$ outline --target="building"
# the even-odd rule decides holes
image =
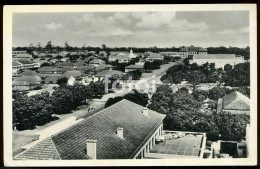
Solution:
[[[46,76],[44,81],[46,85],[47,84],[57,84],[58,79],[62,78],[63,77],[59,74],[53,74],[50,76]]]
[[[99,66],[106,63],[104,62],[106,61],[104,61],[100,59],[93,59],[95,60],[91,60],[89,63],[89,65],[93,66],[94,68]]]
[[[114,55],[110,55],[108,60],[110,61],[108,62],[113,62],[118,60],[118,63],[129,63],[131,59],[129,56],[121,53],[120,54],[113,56]]]
[[[27,54],[27,51],[12,51],[13,56],[14,55],[23,54]]]
[[[31,61],[24,59],[18,59],[20,60],[16,60],[12,62],[12,68],[15,69],[28,69],[39,68],[39,63],[35,63]]]
[[[25,53],[27,54],[17,54],[13,55],[13,58],[16,59],[27,59],[31,60],[32,59],[32,55]]]
[[[146,57],[146,61],[151,62],[155,61],[156,60],[160,60],[161,62],[164,58],[164,56],[160,54],[154,53]]]
[[[70,70],[72,71],[68,71],[62,74],[63,77],[67,77],[68,79],[72,76],[76,79],[80,79],[82,77],[82,73],[80,71],[76,70]]]
[[[143,65],[139,64],[135,65],[130,65],[125,67],[125,71],[126,73],[129,72],[138,70],[142,71],[144,67]]]
[[[56,68],[52,66],[45,66],[43,67],[42,67],[39,69],[38,70],[39,73],[42,74],[56,74],[58,69],[59,68]]]
[[[124,99],[117,103],[65,129],[64,129],[57,133],[50,133],[47,137],[45,136],[43,140],[39,140],[36,144],[29,147],[24,151],[13,158],[16,160],[76,160],[111,159],[140,159],[146,156],[147,152],[155,146],[156,137],[161,136],[163,131],[163,120],[166,116]],[[41,139],[41,134],[39,138]]]
[[[194,58],[192,57],[196,54],[207,54],[207,50],[206,48],[198,47],[191,46],[189,47],[182,47],[179,52],[179,54],[185,57],[192,58]]]
[[[218,101],[217,109],[217,113],[224,112],[224,113],[239,114],[245,114],[250,115],[250,102],[249,98],[239,92],[235,91],[227,95],[222,98],[221,97]]]
[[[120,71],[116,70],[106,70],[98,72],[95,76],[95,79],[102,80],[107,76],[108,77],[110,77],[114,75],[120,75],[118,76],[124,75],[124,73]]]
[[[132,49],[131,48],[130,53],[128,56],[131,58],[136,58],[137,56],[137,55],[133,53]]]
[[[73,86],[74,84],[75,86],[76,80],[73,76],[69,76],[71,77],[68,79],[67,85]]]
[[[145,156],[146,159],[167,159],[186,158],[203,158],[205,148],[206,144],[206,133],[196,132],[171,131],[165,130],[164,130],[161,136],[156,137],[156,141],[157,143]]]
[[[182,55],[181,56],[179,52],[161,52],[159,53],[165,56],[172,57],[181,57]]]
[[[12,81],[12,90],[15,91],[26,91],[30,90],[30,83],[29,82],[21,81]]]
[[[40,84],[42,80],[40,79],[42,78],[36,75],[27,75],[23,76],[17,77],[15,81],[26,82],[30,84]]]
[[[109,70],[111,70],[115,67],[109,64],[104,64],[102,65],[101,65],[95,68],[97,69],[94,70],[98,71]]]
[[[215,63],[215,68],[223,68],[224,70],[224,66],[227,64],[229,64],[233,67],[237,64],[242,63],[246,62],[245,61],[243,56],[237,56],[234,54],[196,54],[193,56],[193,60],[190,61],[191,65],[193,63],[197,63],[199,65],[204,64],[208,62],[209,63]]]

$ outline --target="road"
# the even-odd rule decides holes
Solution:
[[[92,109],[91,111],[88,111],[89,108],[84,109],[76,111],[72,111],[74,113],[61,115],[57,116],[61,119],[53,121],[42,126],[38,126],[38,128],[33,130],[15,131],[13,131],[13,138],[17,138],[13,143],[14,152],[15,154],[21,151],[21,147],[35,140],[35,133],[48,127],[58,123],[72,116],[76,116],[77,118],[81,118],[81,117],[85,118],[96,113],[97,112],[103,110],[106,102],[109,98],[111,98],[119,96],[123,96],[129,92],[128,88],[125,89],[128,89],[120,93],[110,93],[106,94],[100,99],[95,99],[91,102],[89,107],[93,108]],[[161,76],[165,74],[167,69],[172,66],[177,64],[179,63],[173,62],[175,63],[171,63],[163,65],[162,65],[160,69],[156,70],[155,70],[151,73],[143,73],[143,74],[140,80],[144,80],[148,82],[150,84],[155,79],[156,83],[160,83],[160,80]],[[142,84],[141,83],[140,88],[140,89],[144,89],[146,85]],[[155,75],[155,78],[153,78],[153,75]]]

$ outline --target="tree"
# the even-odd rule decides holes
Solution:
[[[224,71],[229,72],[232,70],[232,66],[230,64],[226,64],[224,67]]]
[[[245,138],[246,134],[246,125],[250,122],[250,118],[248,115],[240,114],[239,115],[235,114],[232,115],[230,114],[219,112],[215,117],[215,121],[219,129],[219,131],[221,135],[220,139],[224,140],[233,141],[240,141],[240,140]]]
[[[106,108],[124,99],[123,97],[119,96],[114,98],[109,98],[105,104],[105,108]]]
[[[126,99],[130,101],[140,105],[142,106],[146,106],[148,103],[148,94],[144,93],[140,93],[136,90],[132,90],[131,92],[127,94],[122,97],[121,96],[113,98],[109,98],[106,103],[105,106],[106,107],[108,107],[124,99]]]
[[[132,79],[135,80],[139,80],[140,79],[142,75],[142,71],[140,70],[134,70],[136,71],[131,71],[127,73],[131,76],[132,76]]]
[[[215,88],[210,89],[208,94],[208,98],[212,100],[219,100],[217,99],[221,98],[226,95],[231,93],[232,91],[233,90],[223,87],[213,87]]]
[[[62,77],[57,80],[57,84],[60,86],[62,85],[66,85],[68,81],[68,78],[66,77]]]
[[[195,91],[197,84],[198,86],[205,77],[203,73],[201,71],[197,70],[196,71],[192,71],[188,73],[188,81],[192,84],[193,90],[194,91]]]
[[[52,46],[51,41],[48,41],[46,47],[45,48],[49,51],[53,50],[52,49]]]
[[[106,49],[106,45],[104,44],[102,44],[102,49],[105,50]]]
[[[148,103],[148,94],[146,93],[140,93],[136,90],[132,90],[132,91],[124,96],[124,99],[126,99],[133,102],[145,107]]]

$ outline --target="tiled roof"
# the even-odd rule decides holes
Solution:
[[[15,57],[25,57],[32,58],[32,55],[28,54],[15,54]]]
[[[15,160],[59,160],[60,158],[58,153],[53,143],[51,138],[48,138],[44,140],[35,145],[31,148],[14,157]]]
[[[164,56],[160,54],[154,53],[146,57],[149,58],[164,58]]]
[[[29,82],[19,81],[12,81],[12,85],[26,86],[29,86],[31,84]]]
[[[250,102],[249,98],[240,93],[236,91],[230,94],[223,97],[223,107],[224,109],[235,110],[250,110]]]
[[[52,137],[54,143],[60,155],[61,159],[87,159],[85,151],[87,139],[97,139],[97,159],[128,159],[132,157],[138,148],[158,126],[166,116],[150,110],[148,117],[142,114],[143,107],[127,100],[123,100],[89,117],[81,122],[62,132]],[[124,139],[119,138],[116,133],[117,127],[123,127],[124,131]]]
[[[196,54],[193,56],[193,60],[200,59],[235,59],[239,57],[235,57],[235,54],[234,54]]]
[[[75,66],[75,64],[73,63],[67,62],[63,62],[65,63],[57,63],[53,66],[56,67],[62,67],[71,66]]]
[[[109,56],[109,59],[114,59],[116,60],[119,59],[117,60],[126,59],[130,60],[131,58],[127,55],[117,55],[113,56]]]
[[[32,76],[22,76],[17,78],[16,81],[33,82],[40,82],[41,80],[42,79],[38,76],[34,75]]]
[[[32,64],[34,63],[30,61],[25,59],[18,59],[20,60],[15,60],[18,62],[22,64]]]
[[[72,77],[70,76],[77,77],[78,77],[82,75],[80,71],[74,70],[72,71],[68,71],[62,74],[62,76],[64,76],[68,78]]]
[[[16,61],[13,61],[12,64],[12,66],[20,66],[22,64]]]
[[[116,74],[120,75],[125,73],[122,72],[117,70],[105,70],[103,71],[102,71],[96,74],[97,77],[103,77],[107,75],[110,75],[111,76]]]
[[[42,67],[37,71],[42,72],[46,72],[53,71],[57,71],[57,68],[56,68],[52,66],[46,66]]]
[[[141,65],[130,65],[128,66],[124,67],[127,69],[141,69],[145,66]]]
[[[106,62],[100,59],[95,59],[93,60],[92,60],[88,63],[104,63]]]
[[[46,76],[45,81],[44,79],[45,83],[49,84],[52,80],[53,85],[54,84],[56,84],[58,79],[59,79],[63,76],[60,75],[56,75],[58,76]]]
[[[114,66],[106,64],[103,64],[101,65],[97,67],[96,66],[96,70],[101,70],[109,68],[112,68]]]
[[[133,158],[140,148],[161,123],[165,116],[154,111],[148,109],[148,116],[143,115],[142,111],[144,107],[125,99],[93,115],[88,117],[84,120],[52,136],[52,142],[49,138],[39,143],[25,152],[15,157],[17,159],[44,159],[52,157],[56,159],[68,160],[85,159],[89,159],[86,155],[86,140],[91,139],[97,140],[97,148],[96,146],[97,159],[126,159]],[[119,138],[116,133],[117,127],[122,127],[124,131],[123,139]],[[53,141],[55,146],[51,146]],[[54,150],[57,150],[58,154],[56,154]]]
[[[30,76],[37,75],[39,74],[34,71],[27,69],[25,69],[22,73],[18,74],[21,76]]]

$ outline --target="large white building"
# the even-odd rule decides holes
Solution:
[[[224,66],[227,64],[230,64],[232,67],[240,63],[244,63],[245,61],[243,56],[237,56],[234,54],[196,54],[193,56],[193,60],[190,61],[190,64],[194,63],[198,63],[196,64],[200,65],[204,64],[208,62],[209,63],[215,63],[215,68],[223,68],[224,70]]]

